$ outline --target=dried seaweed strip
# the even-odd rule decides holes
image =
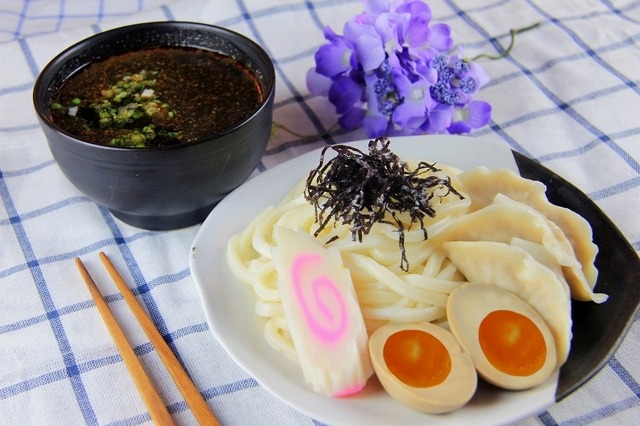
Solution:
[[[354,147],[342,145],[327,146],[321,152],[319,165],[309,173],[306,183],[305,198],[314,205],[315,221],[320,225],[315,233],[315,237],[332,222],[349,225],[353,240],[362,241],[363,236],[368,233],[376,222],[392,223],[384,218],[390,215],[397,228],[401,258],[400,267],[408,272],[409,266],[404,245],[404,226],[397,213],[408,212],[412,223],[418,222],[424,233],[424,239],[429,238],[422,219],[427,215],[434,218],[436,212],[431,203],[434,196],[433,187],[446,188],[448,192],[463,198],[452,186],[449,177],[444,178],[429,174],[440,170],[433,165],[422,161],[412,172],[400,158],[389,149],[390,141],[383,137],[369,141],[367,154]],[[325,162],[325,154],[331,148],[337,155]]]

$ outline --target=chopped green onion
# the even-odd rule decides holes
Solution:
[[[162,94],[155,90],[158,71],[142,70],[136,73],[124,73],[119,79],[109,86],[98,90],[102,98],[89,104],[89,108],[95,111],[97,121],[100,128],[105,129],[110,128],[121,129],[118,136],[111,139],[109,144],[113,146],[142,147],[148,146],[149,141],[160,135],[164,138],[174,139],[179,137],[178,133],[164,128],[164,124],[158,130],[155,124],[146,124],[154,117],[159,117],[163,120],[174,118],[178,113],[159,98]],[[51,110],[57,110],[74,111],[74,115],[82,103],[82,99],[76,97],[68,102],[67,108],[60,102],[51,103]],[[134,127],[138,120],[146,120],[138,127]]]

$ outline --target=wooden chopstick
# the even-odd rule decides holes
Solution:
[[[149,411],[153,421],[159,425],[174,425],[174,422],[165,405],[139,360],[98,288],[82,262],[79,258],[75,258],[74,261],[91,295],[95,302],[99,312],[118,349],[129,372],[143,400]]]
[[[108,272],[126,301],[134,315],[155,348],[158,354],[184,398],[199,424],[204,425],[219,425],[217,420],[210,410],[208,405],[183,368],[153,323],[140,305],[115,267],[104,252],[100,252],[99,256]]]

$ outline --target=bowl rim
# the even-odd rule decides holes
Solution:
[[[70,142],[101,149],[125,152],[130,151],[138,153],[164,151],[180,149],[206,143],[235,131],[251,120],[270,104],[275,97],[276,75],[273,60],[261,45],[243,34],[222,26],[192,21],[150,21],[120,26],[96,33],[69,45],[53,57],[40,71],[35,81],[32,92],[32,100],[36,114],[42,125],[66,136]],[[188,142],[171,145],[139,148],[133,147],[119,147],[104,145],[81,139],[57,125],[50,120],[45,107],[39,98],[42,91],[47,90],[52,78],[45,85],[44,76],[48,73],[56,74],[60,67],[82,54],[82,47],[108,40],[117,33],[121,33],[119,37],[126,36],[129,32],[144,28],[171,29],[183,28],[188,30],[190,28],[216,32],[224,38],[230,37],[231,44],[237,45],[234,39],[242,40],[252,46],[256,53],[265,64],[264,74],[270,78],[264,78],[264,98],[258,107],[247,117],[233,126],[205,137]],[[191,47],[209,50],[200,46],[186,44],[182,46],[165,45],[164,47]],[[64,79],[71,77],[72,73]],[[238,49],[246,53],[244,49]],[[77,54],[72,53],[77,50]]]

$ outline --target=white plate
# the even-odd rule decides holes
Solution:
[[[203,224],[193,243],[190,254],[190,268],[199,293],[210,329],[232,358],[264,387],[287,403],[317,420],[332,425],[378,425],[399,424],[406,425],[471,424],[476,425],[509,423],[538,413],[553,404],[558,378],[557,374],[541,385],[531,390],[516,392],[500,391],[488,386],[481,386],[471,402],[462,408],[446,415],[427,415],[410,410],[394,400],[384,391],[375,378],[370,379],[363,392],[346,398],[331,398],[314,393],[305,383],[301,371],[297,365],[272,349],[263,338],[263,321],[253,313],[256,297],[248,286],[236,280],[226,264],[226,245],[231,236],[240,231],[266,206],[278,204],[288,190],[318,164],[319,151],[314,151],[277,166],[248,181],[225,198],[212,212]],[[518,172],[511,150],[506,147],[490,143],[476,137],[442,136],[400,137],[392,139],[390,148],[402,158],[432,161],[465,169],[483,165],[490,168],[504,167]],[[368,140],[349,143],[366,151]]]

